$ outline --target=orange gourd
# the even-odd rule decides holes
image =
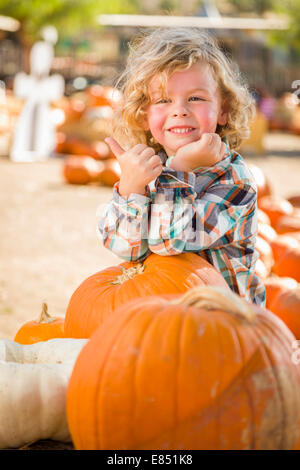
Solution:
[[[47,304],[43,302],[41,315],[39,321],[30,321],[21,326],[16,335],[14,341],[21,344],[33,344],[42,341],[46,341],[50,339],[57,338],[64,338],[64,318],[53,317],[49,315],[47,305]]]
[[[253,449],[258,450],[291,449],[299,442],[300,424],[300,369],[292,360],[294,336],[282,321],[271,313],[245,301],[231,291],[199,286],[181,295],[174,295],[173,301],[157,296],[135,299],[120,308],[100,326],[78,355],[68,386],[66,407],[68,424],[74,445],[77,450],[141,450],[146,449],[167,450],[171,449],[240,450]]]
[[[266,308],[270,309],[272,303],[275,297],[280,293],[286,292],[287,290],[291,290],[297,288],[298,284],[296,280],[290,277],[283,277],[271,276],[264,280],[264,283],[266,291]]]
[[[276,229],[276,224],[279,218],[285,215],[291,215],[294,209],[290,202],[286,199],[274,196],[265,196],[258,200],[258,207],[264,211],[268,216],[270,220],[271,225]]]
[[[118,265],[109,267],[89,277],[81,283],[70,298],[65,317],[65,333],[67,337],[84,338],[89,338],[95,330],[114,310],[128,301],[135,298],[160,294],[171,294],[183,292],[196,285],[214,285],[230,289],[222,275],[210,264],[195,253],[183,253],[179,255],[165,257],[153,253],[142,262],[124,262]]]
[[[273,270],[274,273],[279,276],[285,277],[285,276],[289,277],[293,277],[295,279],[300,283],[300,245],[298,247],[288,250],[282,258],[280,258],[278,262],[274,265]]]
[[[270,305],[269,309],[280,318],[281,318],[293,333],[298,340],[300,340],[300,287],[292,289],[287,289],[282,292],[278,293],[273,300]]]

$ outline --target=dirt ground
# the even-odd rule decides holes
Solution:
[[[96,230],[98,207],[111,199],[112,189],[108,187],[67,185],[62,178],[62,158],[52,158],[43,163],[13,163],[6,157],[0,157],[0,289],[0,337],[13,339],[19,327],[26,321],[38,318],[43,301],[48,304],[49,313],[55,316],[64,316],[69,299],[73,292],[86,277],[108,266],[118,264],[123,261],[103,247]],[[263,156],[253,155],[245,156],[246,161],[254,163],[266,171],[276,194],[287,197],[300,192],[300,137],[285,134],[269,133],[265,140],[266,152]]]

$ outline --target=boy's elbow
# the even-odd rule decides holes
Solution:
[[[153,253],[164,256],[170,256],[180,254],[184,251],[185,247],[185,242],[184,242],[180,240],[172,239],[164,240],[160,239],[162,240],[149,241],[149,248]]]

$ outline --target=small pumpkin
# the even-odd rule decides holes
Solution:
[[[288,201],[294,206],[292,207],[300,208],[300,195],[293,195],[295,196],[290,196],[288,199]]]
[[[292,277],[300,283],[300,245],[298,247],[288,250],[283,257],[279,259],[279,260],[273,267],[273,271],[276,275],[284,277]]]
[[[299,242],[293,237],[289,235],[278,235],[275,239],[270,241],[270,246],[271,246],[274,259],[274,264],[276,265],[282,257],[286,254],[288,250],[295,248],[299,246]]]
[[[109,186],[113,186],[116,182],[120,180],[121,172],[120,164],[119,163],[116,158],[110,158],[108,159],[103,161],[104,165],[104,166],[99,176],[99,181],[104,185]]]
[[[42,341],[46,341],[53,338],[64,338],[64,318],[52,317],[48,312],[48,308],[46,303],[42,303],[42,311],[40,317],[38,321],[33,320],[28,322],[21,326],[15,336],[14,341],[21,344],[31,344],[36,343]]]
[[[65,407],[67,386],[74,364],[81,349],[86,344],[86,340],[63,338],[59,338],[29,345],[22,345],[10,340],[0,339],[0,449],[15,448],[43,439],[47,439],[70,442],[71,438],[68,427]]]
[[[257,188],[257,198],[259,199],[265,196],[269,196],[272,195],[273,191],[270,182],[267,177],[263,170],[259,167],[257,165],[248,163],[248,166],[254,178]]]
[[[296,339],[300,340],[300,286],[292,289],[286,289],[276,295],[270,304],[269,309],[280,318],[281,318],[293,333],[295,335]]]
[[[108,145],[103,141],[99,140],[100,141],[95,141],[91,143],[91,156],[96,159],[99,160],[105,160],[109,159],[114,158],[114,156],[111,151]]]
[[[269,242],[267,241],[262,237],[258,235],[256,239],[255,247],[259,254],[261,260],[264,264],[266,267],[268,275],[270,273],[274,263],[274,260],[271,246]]]
[[[89,156],[78,156],[68,155],[65,159],[63,165],[63,176],[67,183],[72,184],[78,184],[83,185],[94,182],[98,182],[101,174],[104,168],[103,162],[97,161],[93,158]]]
[[[287,199],[275,196],[265,196],[258,200],[258,207],[264,211],[268,216],[270,220],[271,225],[276,229],[276,224],[279,218],[285,215],[291,215],[294,209],[290,202]]]
[[[258,223],[268,224],[271,225],[271,222],[269,217],[262,209],[258,208],[257,209],[257,217]]]
[[[264,239],[269,243],[276,239],[277,235],[277,233],[273,227],[267,223],[260,223],[259,221],[258,226],[258,235]]]
[[[271,305],[275,297],[280,293],[297,288],[298,284],[296,280],[290,277],[284,277],[272,276],[265,279],[264,283],[266,291],[266,306],[269,310],[271,307]]]
[[[66,312],[64,329],[66,337],[89,338],[96,329],[115,309],[133,298],[161,294],[171,294],[183,292],[196,285],[214,285],[229,289],[227,284],[223,277],[213,266],[196,254],[191,252],[165,257],[152,253],[142,262],[124,262],[118,265],[109,267],[92,275],[83,281],[71,296]]]
[[[269,277],[270,271],[263,262],[260,258],[258,259],[257,259],[255,267],[255,274],[262,280],[263,280]]]
[[[277,233],[281,234],[291,232],[296,232],[300,231],[300,216],[299,212],[294,212],[293,214],[280,217],[277,221],[275,226]]]
[[[157,296],[135,299],[118,309],[97,330],[79,354],[70,379],[67,392],[67,419],[73,442],[77,450],[130,449],[140,450],[151,449],[260,450],[291,449],[298,443],[300,430],[300,369],[291,359],[295,337],[282,321],[272,313],[247,302],[232,292],[208,286],[197,286],[184,294],[174,295],[172,300]]]

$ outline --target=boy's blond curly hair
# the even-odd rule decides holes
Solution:
[[[158,28],[151,32],[135,39],[129,46],[129,54],[126,68],[120,77],[116,86],[122,89],[124,100],[124,104],[115,115],[113,125],[113,132],[116,139],[127,149],[138,143],[144,143],[154,148],[156,152],[162,149],[161,145],[154,140],[150,132],[143,129],[142,124],[145,119],[147,106],[150,102],[148,90],[150,81],[155,75],[160,74],[162,81],[162,86],[165,87],[168,78],[174,71],[187,69],[197,61],[207,62],[213,69],[221,94],[222,102],[226,102],[227,110],[227,123],[223,126],[218,126],[216,132],[222,137],[227,137],[230,149],[238,149],[243,139],[249,138],[249,123],[254,118],[255,110],[255,102],[241,76],[236,64],[231,62],[224,54],[213,37],[197,28]]]

